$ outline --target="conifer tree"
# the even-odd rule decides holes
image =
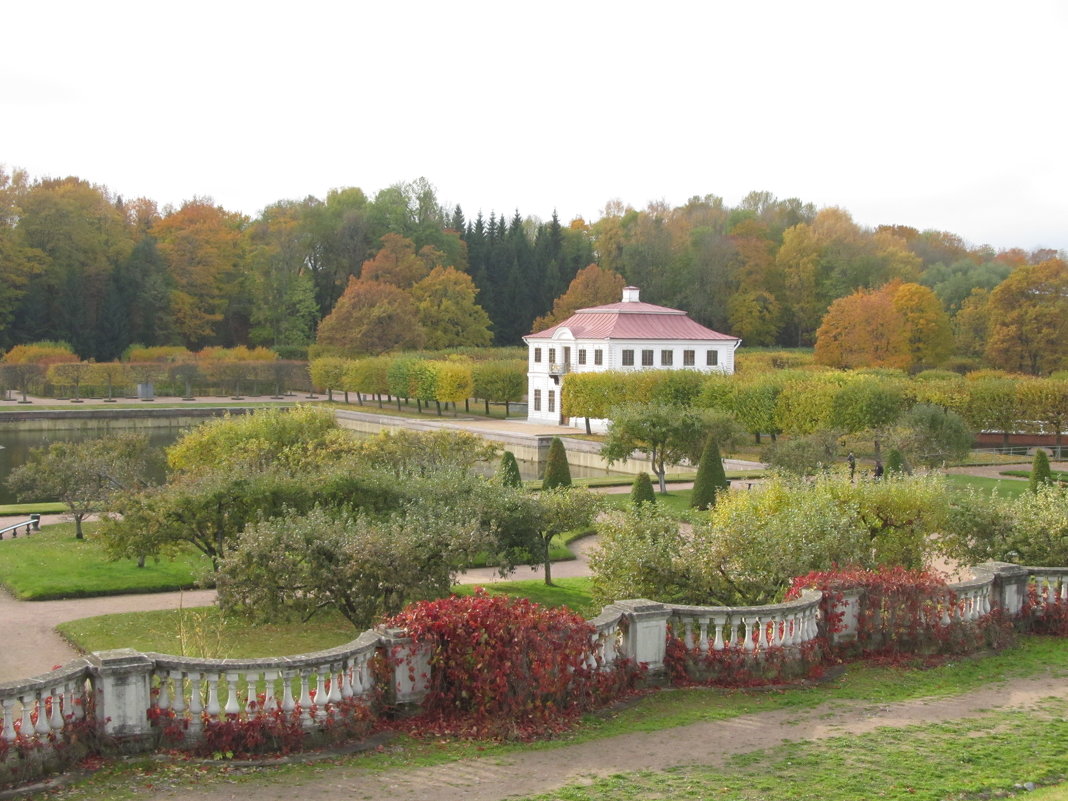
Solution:
[[[635,477],[630,494],[631,498],[631,503],[635,506],[644,503],[656,503],[655,495],[650,477],[647,472],[641,472]]]
[[[715,439],[710,436],[706,442],[700,458],[698,470],[691,496],[690,507],[702,510],[710,509],[715,505],[717,493],[728,489],[730,484],[725,475],[718,445]]]
[[[509,451],[505,451],[502,456],[497,475],[501,483],[507,487],[522,488],[523,483],[517,462],[513,453]]]
[[[568,487],[572,485],[572,481],[565,448],[559,437],[554,437],[551,442],[548,457],[542,488],[547,490],[557,487]]]
[[[890,474],[901,475],[908,471],[907,470],[903,456],[900,450],[896,449],[892,449],[887,454],[886,472]]]
[[[1039,486],[1043,484],[1049,484],[1053,481],[1048,458],[1044,449],[1039,448],[1035,450],[1029,481],[1029,489],[1033,492],[1037,492]]]

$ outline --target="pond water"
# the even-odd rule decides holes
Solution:
[[[26,431],[9,430],[0,426],[0,504],[11,504],[18,500],[7,486],[7,478],[12,470],[25,462],[31,449],[46,446],[55,441],[82,441],[103,436],[104,432],[92,430]],[[154,447],[164,448],[174,443],[187,428],[176,427],[149,429],[136,429],[147,433],[150,443]],[[530,461],[517,460],[523,480],[541,479],[544,467]],[[611,474],[604,470],[571,465],[571,473],[574,478],[598,477]],[[480,472],[490,474],[495,471],[497,464],[480,465]],[[111,433],[119,433],[122,428],[112,427]],[[162,473],[151,477],[162,481]],[[362,436],[356,432],[349,432],[356,436]],[[53,499],[34,499],[44,501]]]

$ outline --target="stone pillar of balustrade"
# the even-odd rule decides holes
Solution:
[[[1008,617],[1018,616],[1026,599],[1030,575],[1027,567],[1010,563],[991,561],[973,567],[972,572],[978,579],[990,575],[994,576],[990,597],[991,608],[1001,608]]]
[[[838,626],[838,631],[833,633],[833,643],[852,642],[857,640],[861,607],[864,596],[863,589],[854,589],[842,592],[843,598],[840,607],[836,610],[842,614],[842,618]]]
[[[628,622],[627,631],[623,641],[623,656],[638,664],[644,664],[653,676],[664,672],[667,634],[667,622],[672,612],[663,604],[645,599],[630,599],[615,602],[605,608],[621,612],[626,616]]]
[[[148,749],[152,746],[153,736],[148,714],[151,703],[151,674],[155,663],[147,655],[131,649],[117,649],[92,653],[87,657],[93,677],[97,718],[105,733],[117,743],[119,750],[131,752]]]
[[[418,704],[424,699],[429,687],[431,650],[427,645],[415,645],[402,628],[383,628],[376,630],[393,666],[393,680],[391,690],[394,702],[400,705]]]

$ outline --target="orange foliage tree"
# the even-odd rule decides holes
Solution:
[[[620,301],[625,283],[625,279],[617,273],[600,267],[595,264],[591,264],[578,272],[564,294],[555,299],[552,310],[549,314],[536,319],[532,324],[534,331],[544,330],[568,318],[579,309]]]
[[[991,364],[1009,370],[1017,370],[1039,375],[1068,368],[1068,263],[1058,259],[1050,259],[1035,265],[1019,266],[991,292],[987,306],[989,336],[986,347],[986,355]]]
[[[397,349],[417,349],[423,345],[423,333],[418,321],[416,306],[409,293],[389,284],[352,277],[345,291],[339,299],[332,312],[319,323],[316,343],[332,354],[347,356],[375,355]]]

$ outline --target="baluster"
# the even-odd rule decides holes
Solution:
[[[264,677],[265,691],[264,696],[263,711],[266,713],[273,712],[278,706],[276,688],[276,684],[279,674],[277,671],[264,671]]]
[[[62,708],[62,700],[63,696],[62,687],[56,686],[51,689],[51,712],[48,722],[50,729],[54,731],[61,729],[64,725],[64,720]]]
[[[312,720],[310,710],[313,703],[310,691],[310,674],[307,669],[302,669],[300,676],[301,692],[299,700],[301,719],[302,724],[307,728],[312,725]]]
[[[296,708],[292,692],[292,680],[294,677],[293,671],[282,671],[283,687],[283,692],[282,709],[284,713],[289,714]]]
[[[15,698],[6,698],[2,700],[3,714],[3,736],[6,741],[10,742],[16,739],[16,731],[14,725],[14,712]]]
[[[224,709],[227,717],[236,716],[240,713],[240,705],[238,701],[237,682],[239,678],[239,674],[234,672],[225,673],[225,678],[227,685],[227,697]]]
[[[597,661],[602,649],[601,641],[604,633],[600,631],[596,631],[591,634],[591,648],[590,653],[586,659],[586,665],[589,670],[595,670],[597,666]]]
[[[315,696],[316,712],[315,719],[320,722],[326,719],[329,701],[328,694],[326,687],[326,668],[321,666],[317,668],[317,687]]]
[[[206,677],[208,685],[208,700],[206,708],[206,712],[209,718],[213,720],[218,720],[222,711],[220,706],[218,690],[219,674],[215,673],[208,673]]]
[[[741,618],[732,618],[730,626],[730,644],[732,648],[740,649],[744,646],[740,638],[741,622]]]
[[[330,686],[328,700],[335,705],[341,702],[343,698],[341,690],[343,666],[335,664],[330,666]]]
[[[756,622],[755,618],[743,618],[744,630],[742,646],[745,651],[752,651],[756,649],[753,636],[754,634],[754,627]]]
[[[950,614],[951,603],[948,596],[944,596],[941,601],[941,605],[942,613],[940,622],[942,626],[947,626],[951,624],[952,620]]]
[[[717,616],[713,618],[713,622],[715,629],[715,633],[712,648],[715,650],[723,650],[724,648],[723,630],[726,623],[726,616]]]
[[[342,666],[342,673],[341,694],[342,698],[346,700],[353,697],[352,675],[355,668],[353,662],[345,662]]]
[[[22,735],[28,738],[34,733],[34,722],[32,718],[32,714],[36,698],[31,695],[25,695],[20,697],[20,701],[22,705],[22,717],[19,730]]]
[[[167,674],[161,673],[156,675],[159,680],[159,690],[156,702],[156,707],[160,710],[167,710],[170,706],[170,700],[169,695]]]
[[[262,712],[257,693],[260,671],[246,671],[245,678],[247,684],[246,701],[246,712],[249,718],[258,716]]]
[[[693,627],[693,619],[688,617],[683,620],[683,623],[685,632],[684,639],[686,650],[693,650],[694,646]]]
[[[37,713],[37,719],[34,727],[34,731],[43,737],[50,733],[51,729],[49,722],[48,696],[42,690],[37,692],[35,705]]]
[[[189,674],[190,684],[190,703],[189,707],[190,715],[190,728],[199,733],[203,720],[204,709],[203,704],[203,690],[204,674],[197,672],[193,672]]]
[[[75,680],[71,689],[71,693],[68,699],[68,708],[70,716],[75,720],[82,720],[85,716],[85,704],[87,696],[85,688],[85,678],[83,677]]]
[[[183,718],[186,707],[185,702],[185,696],[184,681],[182,672],[178,670],[172,670],[169,675],[173,681],[174,690],[173,709],[176,718],[179,719]]]

